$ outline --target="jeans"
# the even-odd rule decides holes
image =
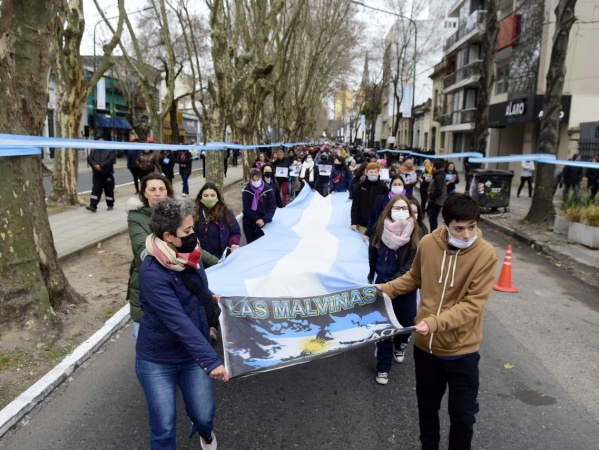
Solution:
[[[393,363],[393,352],[394,348],[399,349],[400,345],[408,343],[411,334],[400,334],[391,338],[382,340],[377,342],[377,372],[383,372],[390,373]],[[412,326],[417,311],[416,306],[416,291],[396,297],[392,301],[393,310],[397,319],[403,327]],[[380,281],[377,278],[377,283]]]
[[[528,184],[529,197],[532,197],[532,176],[528,177],[521,177],[521,182],[519,187],[517,191],[517,195],[519,198],[521,191],[526,183]]]
[[[190,172],[180,172],[180,173],[182,180],[182,193],[188,195],[189,193],[189,188],[188,181],[190,174]]]
[[[440,442],[440,430],[439,411],[446,388],[449,387],[448,410],[450,419],[449,450],[467,450],[471,449],[474,422],[476,422],[475,415],[479,410],[478,400],[479,380],[478,364],[481,356],[477,353],[469,354],[454,360],[445,360],[424,351],[414,346],[415,372],[420,431],[420,439],[423,450],[438,450]]]
[[[210,439],[213,429],[213,422],[215,407],[212,392],[212,380],[195,361],[183,364],[167,364],[151,362],[136,355],[136,373],[145,395],[148,409],[151,443],[151,450],[176,449],[176,386],[180,388],[185,405],[187,414],[193,424],[193,429],[206,439]]]

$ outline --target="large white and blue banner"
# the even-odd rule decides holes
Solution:
[[[389,298],[381,295],[367,281],[368,267],[367,244],[359,233],[350,229],[351,202],[346,193],[336,193],[325,198],[305,187],[298,198],[285,208],[277,209],[273,222],[265,227],[265,236],[233,253],[222,263],[207,269],[211,291],[221,295],[221,328],[224,345],[226,369],[232,377],[243,376],[305,362],[327,356],[399,333],[411,331],[397,322]]]

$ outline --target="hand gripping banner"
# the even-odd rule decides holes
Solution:
[[[282,297],[276,298],[254,297],[222,297],[220,301],[222,312],[220,320],[225,356],[225,366],[230,377],[241,377],[303,363],[329,356],[398,334],[412,332],[414,327],[402,327],[395,317],[390,299],[372,285],[323,295],[298,298]]]

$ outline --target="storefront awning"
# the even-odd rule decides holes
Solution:
[[[94,117],[92,116],[89,117],[90,125],[93,128],[109,128],[129,130],[133,128],[125,117],[114,117],[114,119],[108,115],[100,114],[95,115],[96,120],[94,123]]]

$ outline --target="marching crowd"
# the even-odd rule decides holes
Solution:
[[[469,449],[478,405],[478,347],[481,337],[483,309],[492,287],[497,259],[494,249],[483,238],[476,225],[480,214],[476,201],[464,194],[455,193],[460,180],[453,163],[388,153],[384,159],[377,152],[336,146],[306,147],[259,151],[242,192],[243,215],[242,226],[248,245],[264,235],[262,228],[272,220],[277,209],[287,206],[305,185],[323,196],[346,193],[352,201],[349,225],[369,242],[368,260],[369,266],[368,281],[390,296],[397,319],[403,326],[415,324],[414,354],[422,449],[439,448],[439,409],[445,390],[449,386],[450,449]],[[199,434],[202,449],[217,449],[213,426],[215,406],[212,393],[212,380],[228,382],[229,376],[213,347],[218,338],[219,295],[210,291],[204,269],[218,263],[240,247],[241,228],[216,184],[206,182],[193,201],[185,198],[189,193],[188,180],[192,163],[191,154],[187,150],[174,152],[130,151],[127,157],[137,193],[127,203],[129,233],[133,252],[127,296],[130,304],[136,342],[136,372],[147,401],[152,449],[176,448],[176,388],[180,388],[192,426],[190,435]],[[376,384],[387,385],[394,361],[402,364],[411,334],[402,334],[376,343]],[[88,209],[95,213],[103,189],[109,208],[113,205],[111,179],[114,151],[91,152],[88,161],[94,170],[94,191]],[[172,184],[175,163],[183,180],[182,198],[175,198]],[[444,227],[438,228],[438,213],[442,214]],[[422,220],[428,215],[430,231]]]

